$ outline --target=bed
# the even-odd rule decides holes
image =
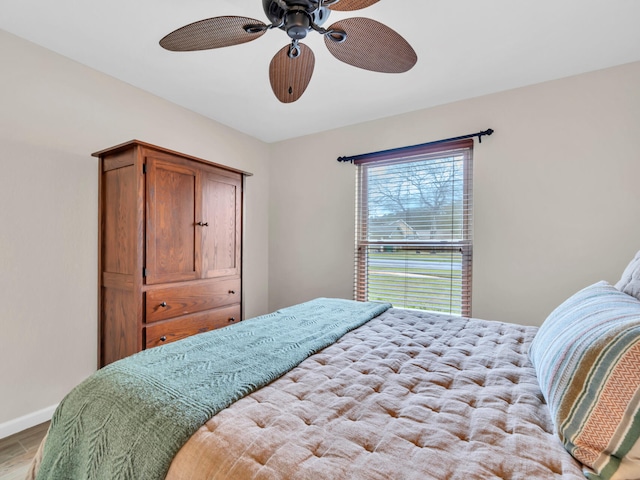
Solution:
[[[137,414],[119,426],[112,411],[101,419],[102,427],[87,433],[89,420],[80,414],[91,405],[117,405],[116,411],[126,408],[110,394],[97,397],[66,417],[59,407],[49,433],[34,460],[29,478],[165,478],[169,480],[224,479],[463,479],[605,479],[640,478],[638,463],[640,354],[640,301],[632,295],[640,279],[629,267],[615,288],[603,281],[584,288],[557,308],[541,328],[392,308],[376,304],[366,305],[368,318],[323,342],[303,347],[305,358],[262,383],[240,378],[240,391],[209,416],[206,409],[178,437],[169,435],[180,417],[170,410],[159,425],[145,421],[130,428]],[[254,328],[270,324],[289,332],[282,318],[292,318],[314,331],[315,323],[300,312],[306,309],[330,320],[318,329],[326,332],[343,324],[323,304],[343,305],[357,302],[332,299],[320,299],[176,343],[147,351],[146,357],[176,359],[188,351],[207,349],[204,345],[234,335],[251,337]],[[121,457],[109,443],[95,440],[115,424],[115,435],[131,429],[136,443],[126,448],[137,460]],[[177,399],[199,388],[197,384],[181,392],[171,392]],[[61,470],[51,467],[63,457],[68,464]],[[275,350],[296,350],[297,341]],[[155,376],[149,384],[163,383],[162,377]],[[147,388],[138,397],[155,396]],[[153,399],[151,409],[165,408]],[[213,370],[215,376],[221,371],[212,360]],[[191,367],[196,382],[203,378]],[[88,447],[80,443],[89,436]]]

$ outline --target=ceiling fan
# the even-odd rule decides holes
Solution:
[[[257,39],[269,30],[278,28],[286,32],[292,42],[277,53],[271,61],[269,71],[270,82],[275,96],[283,103],[292,103],[300,98],[310,82],[315,64],[315,56],[309,47],[300,42],[312,31],[323,35],[328,50],[339,60],[356,67],[377,72],[390,73],[402,73],[411,69],[417,61],[416,53],[406,40],[392,29],[372,19],[356,17],[338,21],[326,29],[321,26],[328,20],[331,11],[350,11],[362,9],[374,4],[380,0],[262,0],[265,14],[272,23],[268,25],[258,20],[237,16],[219,16],[189,24],[170,33],[160,40],[160,46],[171,51],[194,51],[225,47],[244,43]]]

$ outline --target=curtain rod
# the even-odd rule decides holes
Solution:
[[[482,136],[491,136],[495,131],[490,128],[487,130],[475,133],[452,138],[439,140],[417,145],[410,146],[363,154],[352,156],[344,156],[337,159],[338,162],[348,162],[352,163],[357,160],[363,159],[371,156],[394,153],[400,153],[418,148],[423,147],[445,143],[461,140],[478,137],[479,143],[482,143]]]

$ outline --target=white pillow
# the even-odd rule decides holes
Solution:
[[[640,300],[640,250],[625,269],[620,280],[614,287],[619,290]]]

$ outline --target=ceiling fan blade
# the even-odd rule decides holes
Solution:
[[[408,42],[400,35],[390,28],[374,20],[361,17],[355,17],[339,21],[330,26],[327,30],[344,31],[347,39],[340,43],[329,32],[325,36],[325,43],[331,54],[341,61],[356,67],[377,72],[390,73],[402,73],[411,69],[417,63],[417,54]]]
[[[267,31],[268,27],[261,21],[245,17],[233,16],[221,16],[198,21],[180,28],[170,33],[160,40],[160,45],[167,50],[176,51],[195,51],[225,47],[245,43],[260,37]],[[256,27],[250,33],[245,30],[246,26]]]
[[[270,82],[275,95],[282,103],[292,103],[299,99],[305,91],[311,79],[315,64],[315,57],[312,50],[304,44],[298,43],[299,55],[293,58],[289,55],[290,49],[295,47],[288,45],[279,51],[272,59],[269,70]]]
[[[352,11],[366,8],[378,2],[380,0],[339,0],[337,3],[333,4],[328,7],[332,10],[339,11]]]

